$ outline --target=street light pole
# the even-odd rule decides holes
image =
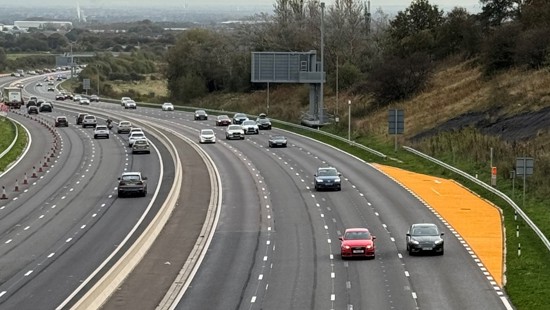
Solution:
[[[324,85],[324,16],[325,4],[326,3],[322,2],[320,3],[321,7],[321,43],[320,41],[321,47],[320,46],[321,52],[321,56],[320,54],[321,60],[320,64],[321,78],[320,91],[319,110],[318,112],[320,116],[319,120],[320,124],[324,123],[324,117],[323,113],[324,113],[323,103],[324,89],[323,91]]]
[[[348,141],[351,142],[351,100],[348,100]]]
[[[100,75],[99,66],[96,67],[97,73],[97,95],[99,98],[100,94],[99,92],[100,90]]]

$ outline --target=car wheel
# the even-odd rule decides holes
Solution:
[[[242,138],[241,136],[241,140],[245,140],[245,139],[244,135]]]

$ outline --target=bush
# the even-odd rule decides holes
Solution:
[[[546,65],[547,58],[550,53],[550,28],[538,28],[525,31],[519,34],[518,41],[514,51],[515,54],[514,59],[518,65],[526,66],[533,69],[538,69]]]
[[[501,70],[510,68],[514,65],[514,61],[516,45],[521,30],[521,26],[518,24],[507,24],[495,29],[485,42],[483,49],[482,56],[485,68],[485,73],[489,75]]]

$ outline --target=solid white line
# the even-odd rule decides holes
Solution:
[[[33,273],[33,270],[30,270],[24,274],[24,276],[28,276]]]
[[[506,297],[500,297],[502,302],[503,302],[504,305],[507,310],[513,310],[513,308]]]
[[[335,301],[335,294],[331,294],[331,301]]]

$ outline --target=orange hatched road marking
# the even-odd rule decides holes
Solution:
[[[502,217],[499,209],[489,202],[481,198],[453,180],[443,179],[427,175],[412,172],[393,167],[376,164],[374,166],[399,182],[422,199],[450,224],[468,244],[482,262],[484,266],[501,288],[503,284],[504,246]]]

